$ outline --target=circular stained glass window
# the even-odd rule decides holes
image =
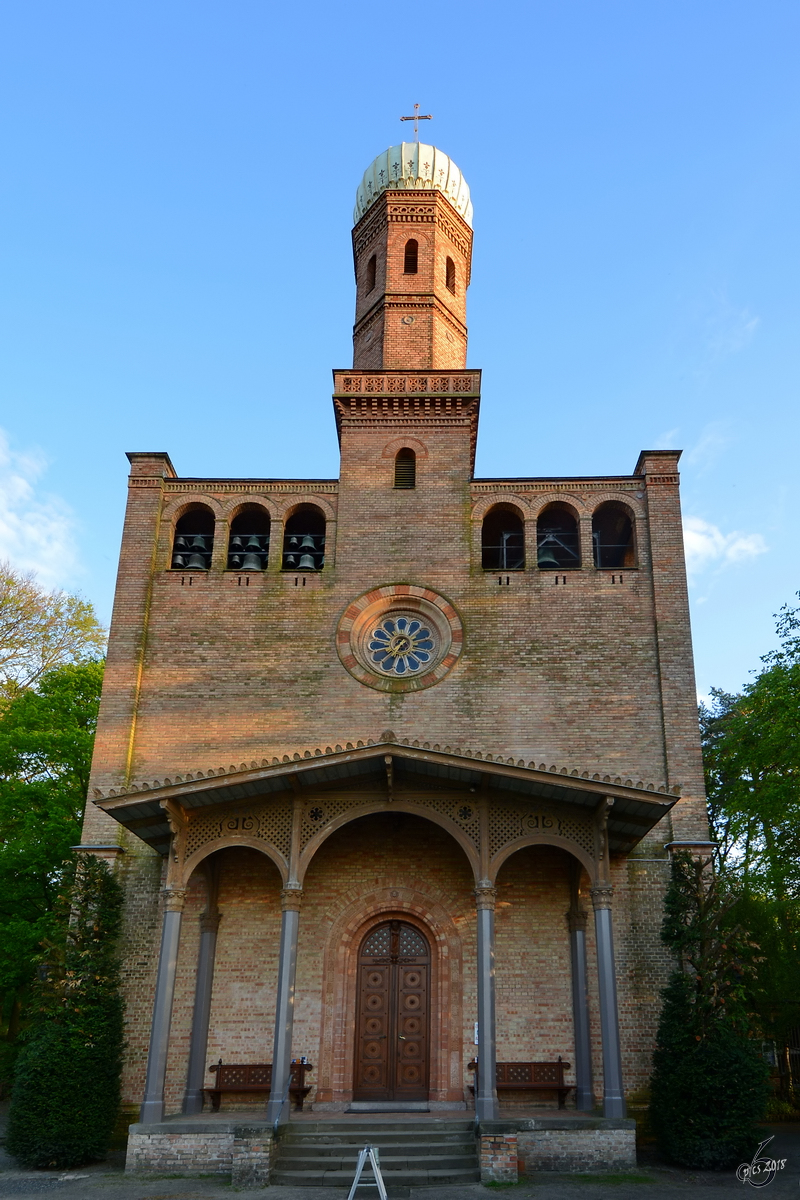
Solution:
[[[367,648],[370,659],[376,668],[385,673],[400,676],[412,674],[429,667],[436,654],[436,639],[431,625],[413,615],[387,615],[372,629],[367,642]]]

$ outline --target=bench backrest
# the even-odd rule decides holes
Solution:
[[[211,1089],[233,1090],[237,1087],[272,1087],[272,1063],[266,1063],[243,1065],[225,1064],[220,1061],[208,1069],[217,1075]],[[312,1070],[311,1064],[291,1064],[291,1086],[303,1086],[306,1072]]]
[[[564,1068],[565,1064],[561,1061],[555,1062],[513,1062],[497,1063],[496,1072],[496,1083],[510,1085],[517,1084],[521,1086],[536,1084],[541,1085],[550,1084],[559,1087],[564,1085]]]

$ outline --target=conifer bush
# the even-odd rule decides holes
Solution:
[[[759,1142],[756,1122],[763,1118],[769,1094],[768,1069],[760,1054],[760,1043],[753,1040],[750,1006],[758,950],[736,926],[736,896],[725,894],[710,871],[710,863],[681,852],[674,857],[662,937],[679,958],[679,965],[664,990],[651,1085],[650,1119],[661,1149],[670,1160],[694,1169],[727,1169],[749,1159]]]
[[[123,1014],[116,947],[121,922],[122,890],[105,863],[87,855],[76,862],[59,904],[59,938],[46,945],[35,984],[27,1029],[17,1063],[9,1117],[7,1149],[25,1167],[71,1168],[105,1157],[119,1112],[121,1063],[123,1044]]]

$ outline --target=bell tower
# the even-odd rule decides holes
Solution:
[[[440,371],[465,369],[467,345],[466,292],[470,279],[472,240],[472,208],[468,187],[453,160],[433,146],[404,142],[382,153],[369,167],[358,190],[354,218],[353,243],[356,283],[356,303],[353,365],[355,370]]]

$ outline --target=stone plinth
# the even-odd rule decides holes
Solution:
[[[187,1120],[175,1119],[157,1123],[130,1125],[125,1172],[145,1175],[172,1172],[230,1175],[233,1186],[266,1186],[268,1182],[273,1138],[271,1125],[265,1122],[238,1123],[228,1120]]]
[[[515,1183],[518,1178],[544,1172],[618,1171],[636,1168],[636,1127],[633,1119],[611,1119],[589,1116],[574,1117],[570,1115],[514,1120],[484,1121],[480,1123],[481,1182]]]

